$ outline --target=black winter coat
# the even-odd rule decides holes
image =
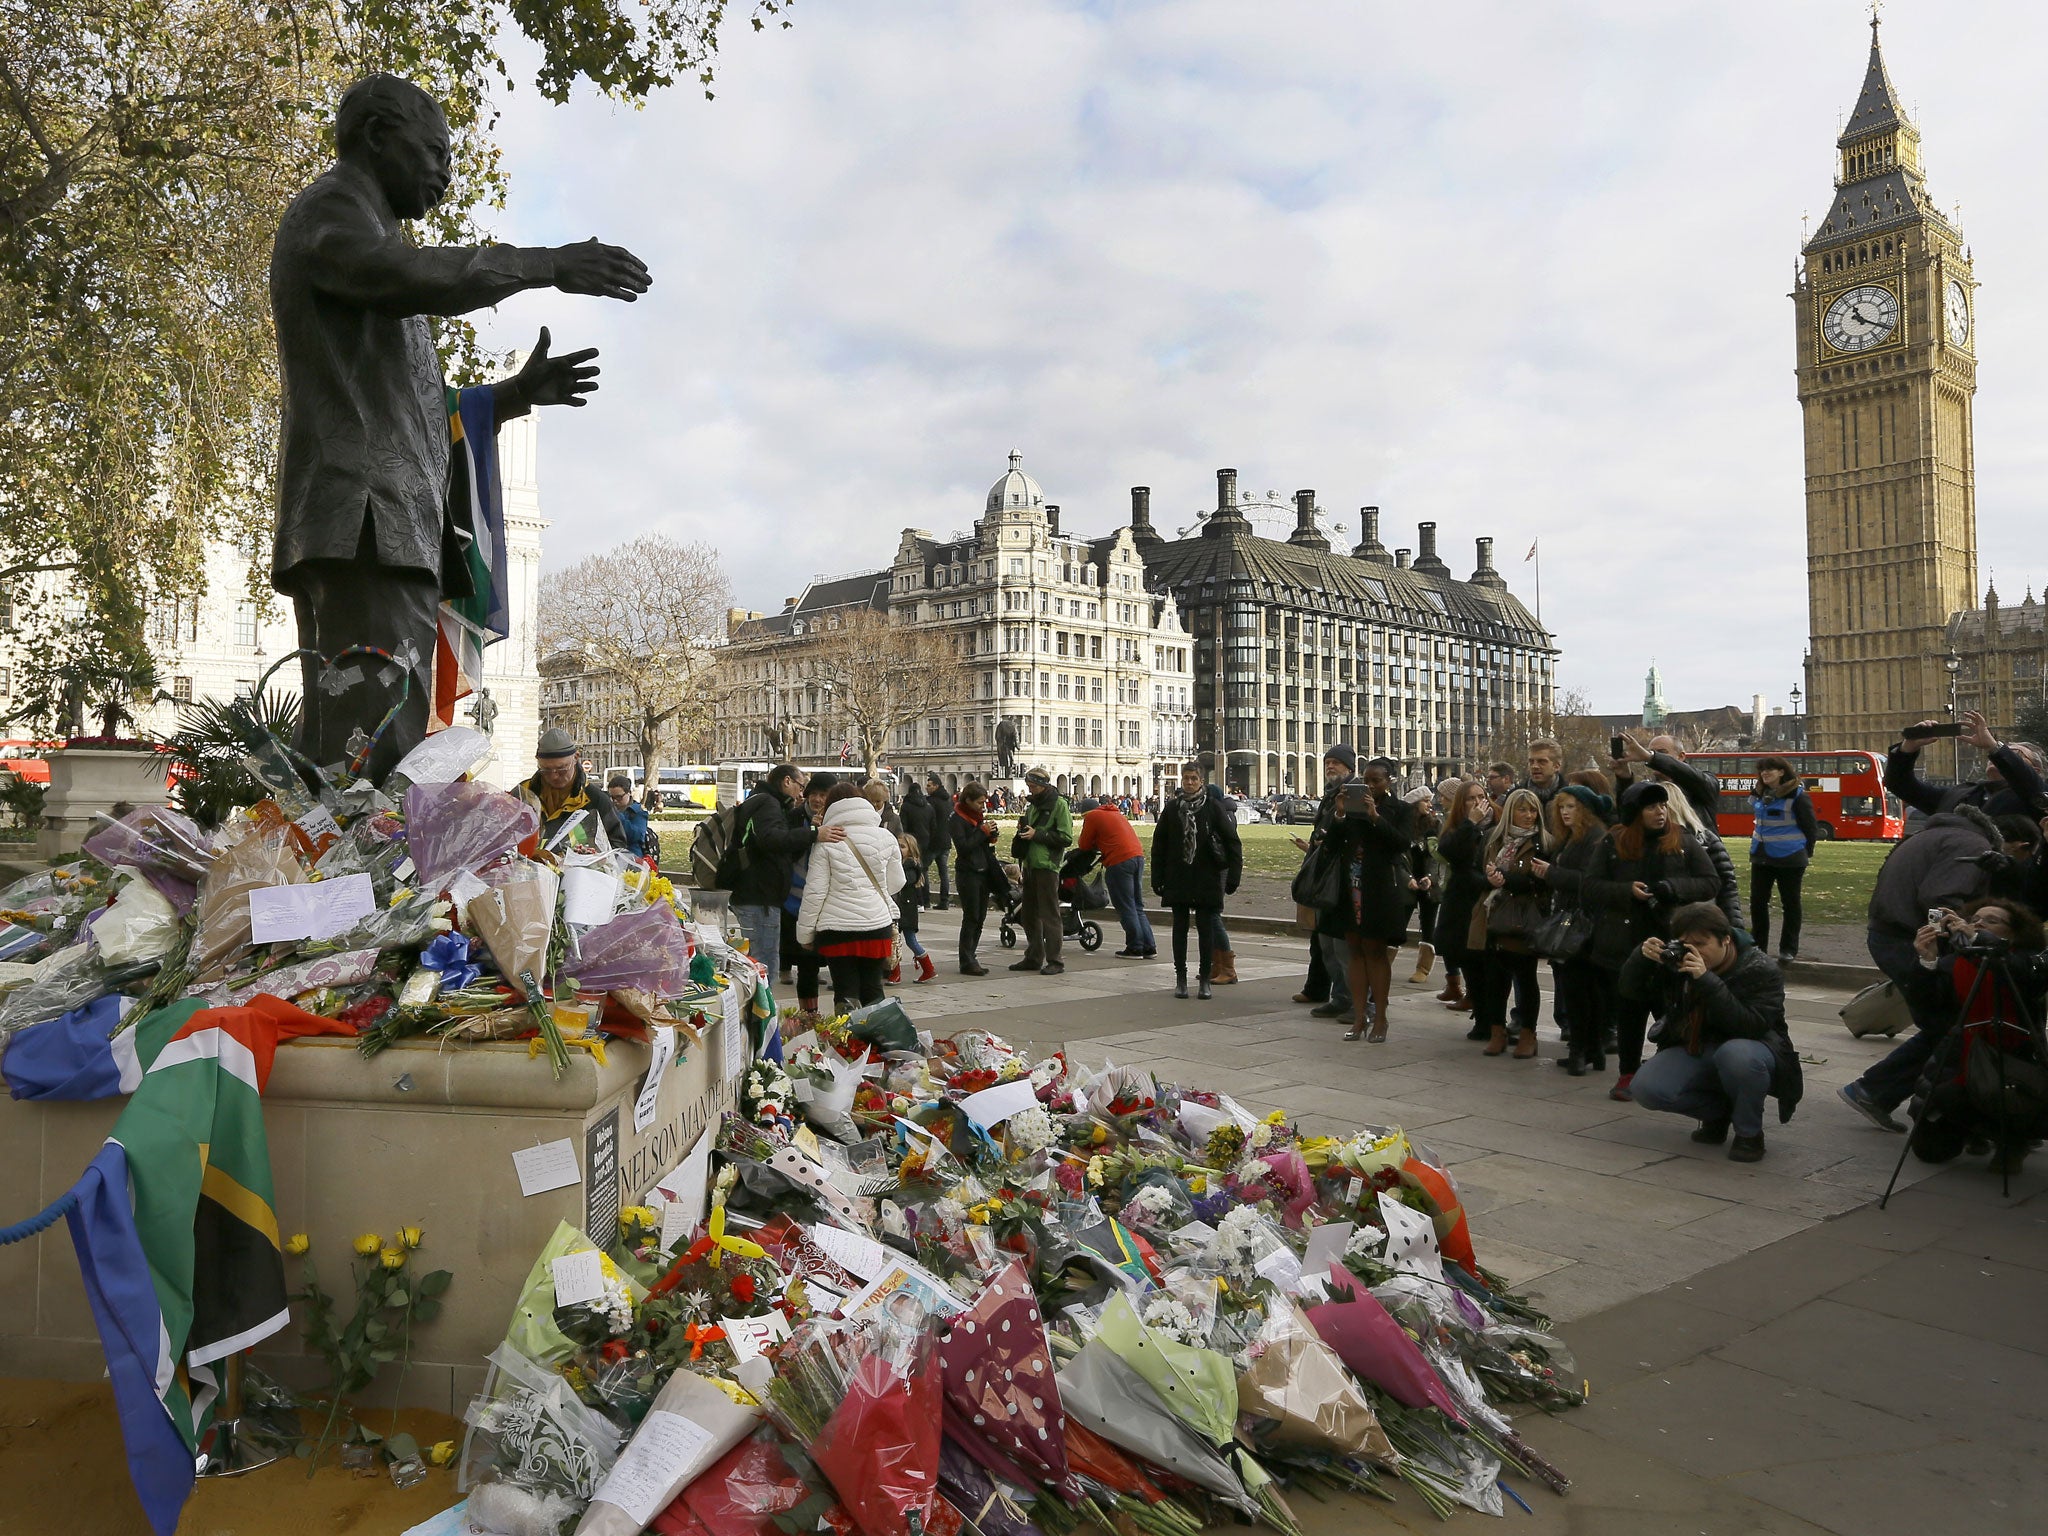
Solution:
[[[1406,887],[1412,872],[1410,851],[1416,819],[1412,808],[1391,795],[1377,802],[1378,815],[1348,814],[1338,817],[1332,836],[1339,840],[1347,873],[1346,898],[1334,912],[1320,916],[1317,932],[1344,937],[1354,932],[1391,944],[1398,944],[1405,935],[1408,915],[1415,903],[1415,894]],[[1348,878],[1355,864],[1357,870],[1358,894],[1355,916]]]
[[[1194,813],[1199,823],[1194,861],[1186,860],[1184,825],[1188,812],[1185,800],[1177,795],[1169,798],[1156,823],[1149,864],[1152,888],[1166,905],[1204,911],[1221,910],[1225,895],[1236,891],[1242,872],[1242,848],[1233,812],[1224,806],[1212,787]]]
[[[815,843],[815,833],[781,796],[763,785],[757,785],[740,807],[734,825],[734,843],[750,855],[732,890],[731,905],[779,907],[790,893],[792,867]]]
[[[1007,905],[1009,886],[992,842],[983,829],[955,812],[946,823],[953,855],[953,877],[965,893],[973,885]]]
[[[1687,978],[1636,952],[1628,958],[1617,983],[1623,994],[1652,1003],[1659,1022],[1654,1036],[1660,1049],[1684,1049],[1697,1057],[1707,1048],[1732,1039],[1754,1039],[1769,1045],[1774,1058],[1770,1094],[1779,1100],[1779,1121],[1789,1121],[1803,1093],[1803,1072],[1786,1026],[1783,976],[1776,962],[1756,947],[1746,933],[1737,932],[1738,960],[1725,976],[1710,972],[1699,978]]]
[[[903,833],[915,839],[924,858],[930,857],[944,825],[935,814],[935,807],[918,785],[914,782],[907,787],[903,797],[899,814]]]
[[[1721,882],[1705,849],[1689,831],[1677,828],[1678,848],[1667,854],[1648,842],[1639,858],[1623,858],[1614,837],[1623,828],[1616,828],[1601,844],[1581,886],[1587,904],[1598,914],[1591,958],[1605,969],[1617,971],[1648,937],[1668,937],[1668,919],[1672,910],[1689,903],[1716,900]],[[1637,901],[1631,889],[1639,881],[1655,893],[1649,902]]]
[[[1467,935],[1474,906],[1490,889],[1484,876],[1484,846],[1491,828],[1469,820],[1438,837],[1438,852],[1446,871],[1434,940],[1436,948],[1450,961],[1459,960],[1467,951]]]

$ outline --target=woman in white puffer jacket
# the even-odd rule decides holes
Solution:
[[[845,841],[816,843],[811,851],[796,929],[799,942],[823,956],[828,963],[838,1013],[884,1000],[883,978],[892,960],[895,895],[903,880],[901,853],[895,837],[882,826],[880,817],[854,784],[841,781],[826,798],[823,826],[845,828]]]

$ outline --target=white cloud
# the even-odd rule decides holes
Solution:
[[[1524,550],[1542,537],[1544,610],[1565,651],[1563,676],[1612,709],[1632,707],[1653,654],[1678,705],[1784,697],[1805,641],[1803,498],[1789,290],[1801,214],[1824,204],[1838,119],[1856,95],[1868,42],[1852,5],[1814,0],[1648,6],[1616,0],[1411,6],[1190,0],[1104,5],[823,0],[797,8],[793,31],[733,35],[712,103],[680,90],[635,113],[588,100],[553,109],[522,88],[503,120],[514,196],[500,233],[528,244],[602,235],[647,258],[656,286],[636,307],[530,293],[487,318],[487,334],[510,345],[550,322],[561,345],[601,345],[605,388],[586,412],[550,414],[542,443],[550,561],[564,561],[650,527],[722,544],[742,602],[772,607],[811,574],[881,563],[902,527],[965,528],[1014,445],[1075,527],[1104,530],[1124,520],[1128,485],[1151,484],[1157,522],[1170,529],[1213,500],[1213,468],[1235,464],[1248,488],[1314,487],[1333,513],[1380,504],[1390,545],[1433,518],[1453,568],[1469,569],[1474,535],[1493,535],[1509,581],[1530,597]],[[2033,184],[2042,110],[2028,72],[2044,23],[2018,3],[1954,9],[1903,0],[1886,15],[1891,74],[1921,115],[1936,196],[1968,200],[1985,349],[1978,421],[1981,564],[2019,595],[2044,455],[2037,438],[2048,311],[2017,276],[2047,230]]]

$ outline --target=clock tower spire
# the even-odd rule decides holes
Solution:
[[[1949,615],[1974,606],[1976,548],[1972,401],[1976,382],[1973,279],[1961,231],[1935,207],[1927,191],[1919,131],[1906,114],[1886,70],[1873,7],[1870,52],[1862,87],[1840,136],[1834,186],[1825,216],[1803,247],[1795,291],[1797,386],[1804,426],[1811,655],[1809,738],[1813,748],[1872,748],[1895,738],[1901,724],[1939,712],[1948,700],[1945,629]]]

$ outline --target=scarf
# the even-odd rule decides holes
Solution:
[[[964,804],[956,804],[955,813],[959,818],[967,822],[978,830],[984,830],[984,819],[986,811],[986,802],[984,802],[984,809],[980,812],[970,813]]]
[[[539,800],[544,821],[552,821],[568,811],[586,809],[589,805],[587,778],[580,770],[567,788],[558,791],[549,786],[538,773],[531,783]]]
[[[1183,789],[1179,793],[1181,820],[1183,864],[1191,867],[1197,859],[1200,831],[1199,810],[1209,797],[1206,785],[1192,794]]]
[[[1498,868],[1518,860],[1538,831],[1539,827],[1519,828],[1509,826],[1503,829],[1503,842],[1498,856],[1492,861],[1493,867]],[[1489,891],[1481,903],[1491,912],[1510,892],[1503,886]]]

